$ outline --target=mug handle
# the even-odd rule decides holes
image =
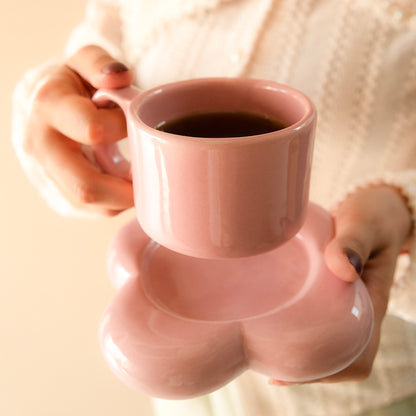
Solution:
[[[99,166],[103,172],[119,178],[126,179],[131,181],[131,164],[122,154],[117,143],[110,143],[108,144],[104,144],[92,146],[92,152],[94,160]],[[141,90],[134,86],[128,86],[128,87],[117,89],[100,89],[95,92],[92,99],[97,108],[110,108],[116,104],[122,109],[126,118],[127,118],[131,102],[141,93]]]

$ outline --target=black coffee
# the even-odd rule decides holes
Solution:
[[[171,121],[163,122],[156,126],[156,129],[166,132],[174,134],[193,137],[214,138],[236,137],[257,135],[272,132],[286,127],[280,122],[268,117],[252,113],[240,112],[212,112],[208,113],[202,113],[194,114],[175,119]]]

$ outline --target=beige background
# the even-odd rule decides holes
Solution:
[[[63,219],[49,209],[39,197],[21,171],[10,144],[10,101],[13,88],[25,70],[61,52],[64,43],[72,27],[82,19],[85,4],[83,0],[60,1],[52,0],[15,0],[2,3],[0,18],[0,38],[2,55],[0,113],[0,196],[0,251],[1,267],[0,290],[0,414],[6,416],[145,415],[150,412],[143,404],[143,396],[130,390],[115,378],[104,362],[97,341],[97,328],[100,316],[113,291],[107,278],[104,264],[107,245],[112,235],[131,213],[114,219],[94,221]]]

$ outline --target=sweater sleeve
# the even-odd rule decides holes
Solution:
[[[388,312],[401,318],[411,322],[416,323],[416,170],[409,170],[400,172],[387,173],[381,178],[381,182],[398,188],[406,200],[412,216],[413,224],[412,238],[410,250],[408,254],[403,254],[399,256],[394,283],[392,289]]]
[[[121,19],[117,1],[111,0],[93,0],[88,3],[84,21],[72,32],[65,49],[63,56],[54,58],[38,66],[27,71],[15,88],[12,99],[12,142],[19,161],[27,177],[36,188],[41,196],[52,209],[65,216],[80,217],[90,217],[94,215],[71,205],[54,182],[46,173],[41,164],[31,155],[25,151],[24,145],[27,128],[27,123],[37,91],[65,59],[83,46],[91,44],[101,46],[117,59],[123,61],[123,54],[121,28]]]
[[[73,54],[79,49],[84,46],[92,44],[100,46],[116,59],[124,61],[123,42],[123,37],[122,32],[123,26],[121,8],[118,0],[90,0],[87,6],[84,21],[73,30],[66,45],[65,51],[65,55],[69,56]]]

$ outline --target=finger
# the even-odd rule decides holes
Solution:
[[[346,200],[340,205],[334,213],[335,232],[335,236],[326,248],[324,256],[327,265],[334,274],[345,281],[353,281],[359,278],[362,272],[363,268],[371,254],[380,244],[380,228],[377,221],[374,218],[374,209],[368,209],[368,201],[364,199],[362,195],[357,193]]]
[[[364,264],[366,263],[371,253],[373,246],[373,232],[368,223],[357,220],[351,220],[350,218],[340,215],[336,217],[336,232],[335,236],[326,247],[324,255],[325,261],[329,269],[337,276],[343,280],[352,282],[358,279],[362,273]]]
[[[122,139],[127,136],[125,118],[121,108],[108,108],[98,109],[90,98],[89,91],[76,74],[64,66],[58,69],[40,89],[37,94],[34,111],[40,114],[42,119],[65,136],[84,144],[93,145],[112,142]]]
[[[122,63],[116,60],[103,49],[94,45],[90,45],[81,49],[68,59],[66,63],[71,69],[95,88],[118,88],[125,87],[131,84],[133,80],[133,73]]]
[[[104,174],[83,155],[81,145],[65,137],[60,133],[47,127],[43,133],[42,144],[38,146],[41,162],[47,173],[48,177],[52,178],[70,203],[76,207],[88,211],[94,211],[111,215],[133,206],[133,195],[131,182],[119,178]]]
[[[368,249],[351,248],[358,245],[354,243],[356,239],[349,239],[343,236],[337,236],[326,247],[324,254],[325,261],[329,269],[339,278],[348,282],[352,282],[356,280],[362,275],[363,265],[368,257]]]

